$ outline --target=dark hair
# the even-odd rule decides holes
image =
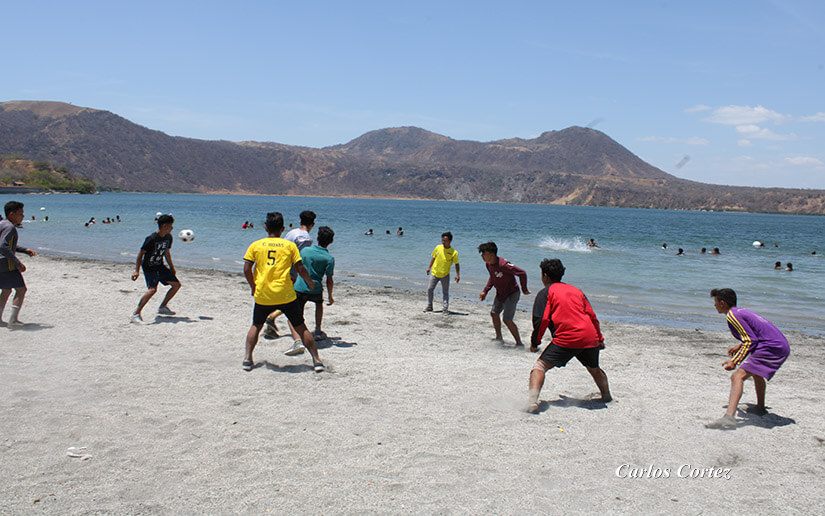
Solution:
[[[318,228],[317,235],[318,244],[322,247],[326,247],[333,242],[334,238],[334,231],[330,227],[326,226],[322,226]]]
[[[497,256],[497,251],[498,249],[495,243],[491,241],[478,245],[478,253],[490,252]]]
[[[559,282],[563,276],[566,269],[565,268],[560,259],[544,259],[540,264],[540,268],[543,274],[547,275],[552,282]]]
[[[441,234],[442,238],[445,237],[446,237],[451,241],[453,240],[453,236],[451,232],[448,231]]]
[[[172,224],[174,223],[174,219],[172,215],[168,214],[164,214],[159,216],[157,220],[158,228],[165,224]]]
[[[301,225],[307,226],[311,226],[315,224],[316,215],[314,212],[307,210],[300,212],[300,221]]]
[[[720,289],[715,289],[711,290],[710,295],[715,298],[726,303],[731,307],[737,306],[737,298],[736,294],[732,289],[728,288],[722,288]]]
[[[4,205],[4,210],[6,217],[11,213],[16,211],[24,207],[23,203],[16,201],[9,201]]]
[[[274,233],[284,228],[284,222],[283,215],[279,212],[268,212],[266,218],[265,227],[268,233]]]
[[[781,267],[781,263],[782,262],[779,261],[775,262],[775,267]]]

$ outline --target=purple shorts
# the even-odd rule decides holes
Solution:
[[[790,352],[789,346],[786,340],[783,346],[781,343],[771,343],[769,346],[762,343],[751,353],[747,357],[744,362],[740,365],[740,368],[752,374],[757,375],[769,380],[773,377],[776,372],[788,357]]]

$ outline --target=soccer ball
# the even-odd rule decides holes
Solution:
[[[183,242],[188,243],[194,241],[195,237],[194,233],[191,229],[185,229],[180,231],[178,236]]]

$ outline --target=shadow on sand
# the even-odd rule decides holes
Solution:
[[[36,323],[25,323],[21,325],[7,326],[9,325],[6,322],[0,323],[0,327],[5,327],[11,331],[36,331],[53,328],[53,325],[48,325]]]

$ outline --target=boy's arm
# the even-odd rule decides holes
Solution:
[[[489,291],[493,286],[493,276],[490,272],[490,276],[486,285],[479,296],[479,300],[482,301],[486,298],[486,296]]]
[[[301,261],[298,261],[293,264],[293,268],[297,273],[306,283],[309,289],[309,290],[313,290],[315,286],[314,282],[311,278],[307,270]]]
[[[334,281],[332,276],[327,275],[326,280],[326,287],[328,295],[328,305],[332,305],[334,303],[333,294]]]
[[[598,336],[600,344],[600,349],[604,349],[604,337],[600,330],[600,325],[595,313],[586,296],[582,293],[584,308],[583,306],[585,312],[591,320]]]
[[[145,254],[145,250],[141,249],[138,254],[137,257],[136,262],[135,271],[132,275],[131,278],[134,282],[139,276],[140,268],[144,254]]]
[[[167,249],[164,254],[166,260],[169,266],[169,267],[173,274],[176,274],[175,266],[174,265],[171,258],[171,254],[170,249]]]
[[[740,364],[745,358],[751,350],[753,342],[749,325],[741,318],[736,318],[732,310],[727,313],[727,321],[731,330],[736,332],[734,335],[741,341],[741,345],[729,361],[724,364],[730,364],[730,367],[725,366],[725,369],[731,370]]]
[[[435,257],[433,256],[430,261],[426,271],[426,274],[429,275],[432,267],[434,263],[435,259]]]
[[[532,322],[533,330],[530,338],[531,348],[533,352],[538,351],[541,341],[541,335],[539,334],[539,330],[542,320],[542,315],[536,315],[539,314],[543,314],[547,303],[547,295],[542,295],[542,290],[537,295],[534,301],[532,316]]]
[[[251,293],[254,297],[255,291],[255,282],[253,273],[253,269],[254,263],[244,260],[244,275],[251,289]]]
[[[7,259],[17,267],[21,272],[25,272],[25,267],[19,259],[15,255],[15,251],[11,248],[10,243],[12,230],[15,229],[11,226],[7,226],[0,234],[0,256],[1,256]]]
[[[527,273],[522,269],[518,267],[507,261],[504,267],[507,271],[518,277],[521,285],[522,293],[527,294],[531,294],[527,287]]]
[[[457,262],[456,265],[456,272],[455,281],[458,283],[460,280],[460,266]]]

